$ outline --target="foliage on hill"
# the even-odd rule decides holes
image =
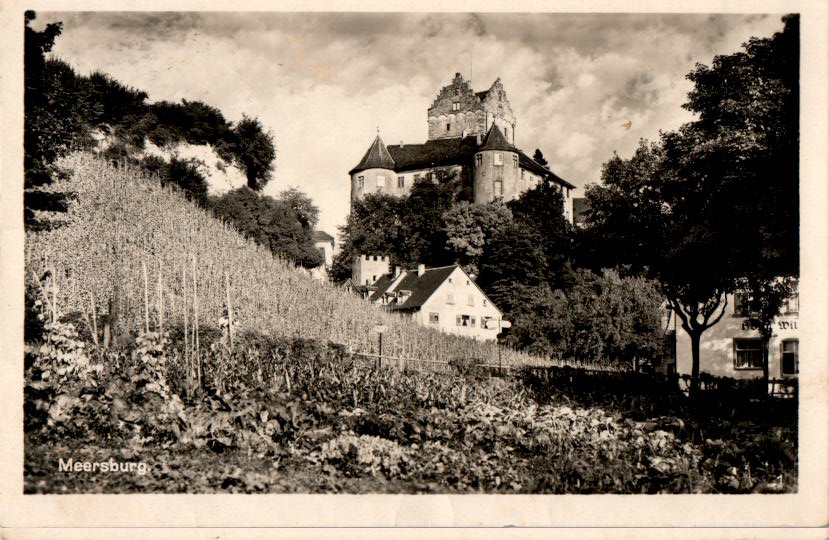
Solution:
[[[301,221],[290,201],[297,202],[301,193],[292,191],[293,198],[288,201],[279,200],[258,193],[247,187],[243,186],[211,201],[211,205],[217,216],[227,221],[248,238],[267,248],[272,252],[303,267],[312,268],[319,266],[323,262],[319,253],[314,247],[313,238],[313,222],[305,215]]]
[[[661,326],[661,297],[652,282],[619,277],[612,273],[597,275],[585,270],[574,272],[573,229],[563,216],[563,196],[556,186],[547,182],[525,192],[518,199],[505,203],[499,200],[483,205],[474,205],[459,197],[454,178],[443,175],[436,183],[425,181],[415,184],[408,196],[397,197],[383,194],[370,194],[353,204],[346,226],[341,229],[342,250],[335,260],[334,278],[341,281],[350,276],[352,260],[361,254],[389,254],[393,265],[413,266],[421,262],[433,267],[456,263],[478,277],[477,282],[513,326],[499,337],[503,343],[541,356],[582,360],[611,359],[618,364],[638,368],[641,363],[661,361],[664,330]],[[595,298],[586,293],[589,288],[597,293]]]
[[[273,137],[256,118],[244,115],[238,123],[230,123],[218,109],[202,102],[183,100],[180,104],[163,101],[149,103],[147,93],[125,85],[99,70],[87,76],[78,75],[68,63],[60,59],[46,57],[61,31],[62,23],[52,23],[39,33],[28,25],[35,17],[34,12],[26,12],[25,86],[25,167],[26,173],[25,212],[27,229],[45,227],[48,222],[34,217],[40,211],[65,211],[70,194],[41,189],[62,173],[55,166],[56,160],[70,149],[91,149],[96,147],[93,135],[102,133],[105,138],[101,155],[112,162],[139,166],[151,173],[163,184],[174,184],[200,206],[208,206],[208,185],[196,162],[172,156],[167,159],[154,155],[141,156],[147,141],[160,148],[172,148],[181,143],[210,146],[222,162],[236,164],[246,176],[248,188],[260,191],[271,179],[276,154]],[[214,207],[221,217],[233,222],[248,235],[256,238],[282,256],[287,257],[303,266],[314,266],[320,261],[311,237],[317,214],[307,212],[315,207],[308,197],[297,190],[283,192],[290,209],[284,210],[284,204],[265,197],[249,209],[265,212],[260,216],[241,216],[236,205],[220,199]]]
[[[27,234],[26,264],[31,290],[37,290],[33,279],[48,272],[58,278],[57,303],[86,322],[82,325],[89,336],[95,319],[99,333],[110,313],[118,313],[125,334],[134,337],[139,329],[162,322],[168,327],[182,329],[185,316],[193,320],[195,278],[201,329],[216,327],[225,312],[227,301],[226,278],[230,285],[230,300],[235,324],[239,329],[255,330],[272,335],[300,336],[339,343],[366,354],[376,350],[377,338],[371,329],[381,323],[388,327],[383,340],[384,354],[444,362],[456,358],[476,359],[488,363],[498,363],[497,345],[444,334],[417,325],[369,305],[344,290],[314,280],[283,259],[273,256],[270,250],[244,238],[231,224],[218,221],[213,214],[186,202],[181,195],[159,185],[138,169],[116,168],[89,154],[74,154],[59,163],[73,174],[54,183],[49,189],[76,192],[76,199],[60,219],[65,226]],[[504,365],[539,363],[537,358],[505,348],[502,357]],[[150,306],[145,301],[144,266],[148,275],[146,288]]]

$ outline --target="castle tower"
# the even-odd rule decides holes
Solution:
[[[361,255],[355,258],[352,264],[352,282],[356,285],[363,285],[368,286],[372,285],[383,275],[389,273],[390,269],[390,258],[388,255],[384,256],[372,255]]]
[[[378,134],[358,165],[348,172],[351,178],[351,202],[362,199],[365,194],[372,193],[390,193],[393,189],[395,163],[382,140],[378,130]]]
[[[488,90],[476,93],[460,73],[456,73],[452,82],[442,88],[428,111],[429,140],[433,140],[486,134],[492,125],[498,125],[507,140],[514,144],[516,122],[501,81],[497,79]]]
[[[490,128],[483,143],[475,152],[473,166],[473,191],[475,204],[485,204],[499,198],[507,201],[517,197],[520,193],[519,180],[521,176],[518,150],[507,141],[497,124],[493,124]]]

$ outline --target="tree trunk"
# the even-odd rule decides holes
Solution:
[[[689,391],[689,397],[694,397],[699,393],[700,387],[700,382],[699,378],[700,374],[700,342],[701,332],[695,332],[688,332],[691,342],[692,356],[691,385]]]
[[[763,382],[761,390],[761,398],[765,399],[768,395],[769,371],[769,348],[770,336],[761,335],[762,349],[763,361],[762,359],[763,375]]]

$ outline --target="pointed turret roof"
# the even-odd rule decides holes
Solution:
[[[352,169],[349,174],[364,170],[374,168],[395,169],[395,162],[382,140],[378,132],[377,136],[357,166]]]
[[[503,134],[497,126],[498,125],[493,124],[488,132],[482,145],[477,151],[492,150],[496,150],[517,152],[517,149],[508,142]]]

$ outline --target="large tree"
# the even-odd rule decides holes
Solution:
[[[294,211],[289,204],[259,193],[244,186],[213,200],[212,205],[218,217],[228,220],[245,236],[266,247],[275,254],[306,268],[318,267],[322,262],[321,256],[314,246],[311,232],[303,227]]]
[[[794,285],[799,270],[799,15],[788,15],[783,18],[784,29],[770,38],[751,38],[737,54],[715,57],[711,66],[698,65],[688,77],[695,84],[685,108],[698,114],[699,118],[692,126],[710,149],[700,157],[723,178],[727,185],[723,201],[732,214],[733,264],[741,279],[740,283],[748,297],[750,313],[747,323],[759,332],[763,342],[763,370],[765,380],[769,377],[768,359],[772,325],[786,299],[794,293]]]
[[[232,142],[229,150],[236,162],[246,175],[248,187],[257,191],[262,189],[270,180],[272,176],[273,165],[276,155],[272,132],[265,132],[263,126],[259,120],[243,114],[243,118],[232,129]]]
[[[480,205],[472,204],[467,201],[459,201],[443,214],[444,228],[447,239],[447,247],[450,251],[456,263],[460,264],[468,273],[478,274],[480,270],[480,262],[488,243],[497,231],[507,225],[512,220],[512,214],[508,207],[499,199],[491,203]]]
[[[701,335],[722,318],[727,304],[727,293],[734,290],[740,281],[750,277],[767,285],[780,277],[797,273],[798,229],[797,107],[798,17],[786,16],[784,31],[766,39],[752,38],[738,54],[716,57],[711,68],[700,65],[687,77],[696,84],[685,107],[698,114],[698,119],[662,136],[660,146],[647,148],[643,143],[630,161],[615,157],[603,168],[603,185],[587,190],[591,209],[586,218],[595,238],[616,238],[620,247],[613,252],[618,262],[632,264],[659,280],[667,301],[691,340],[693,389],[698,387]],[[756,295],[772,290],[768,287],[756,287]]]

